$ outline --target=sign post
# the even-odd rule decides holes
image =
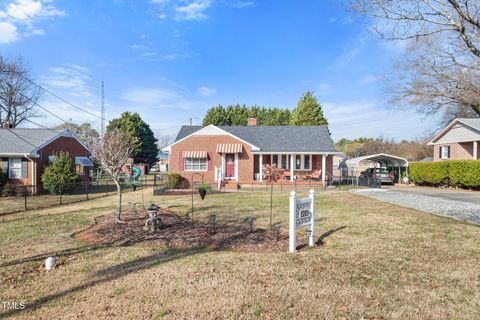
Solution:
[[[309,246],[315,246],[314,234],[315,210],[314,204],[315,200],[314,190],[310,190],[308,198],[298,199],[296,198],[296,194],[293,190],[290,194],[290,201],[289,224],[289,252],[296,252],[296,230],[304,226],[307,226],[307,230],[308,242]]]

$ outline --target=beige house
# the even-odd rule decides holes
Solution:
[[[465,160],[480,159],[480,154],[478,144],[480,140],[480,118],[457,118],[450,123],[447,127],[431,140],[428,145],[434,145],[434,156],[433,161],[458,160]]]

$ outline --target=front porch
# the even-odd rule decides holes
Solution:
[[[281,180],[293,182],[298,181],[296,182],[306,181],[307,183],[311,183],[311,181],[318,182],[322,184],[326,181],[331,174],[333,160],[333,155],[325,154],[297,153],[284,154],[282,153],[274,153],[264,154],[254,154],[254,166],[253,181],[263,183],[263,169],[265,165],[275,165],[281,170]],[[332,162],[329,166],[328,161]]]

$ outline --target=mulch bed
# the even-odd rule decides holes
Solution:
[[[169,210],[161,209],[159,215],[164,225],[154,232],[143,230],[148,214],[143,210],[138,210],[137,213],[131,211],[123,213],[122,220],[126,223],[116,224],[113,213],[96,218],[94,226],[75,234],[74,238],[98,244],[112,244],[131,245],[139,243],[146,243],[168,248],[189,248],[232,249],[236,249],[244,251],[288,251],[288,235],[282,233],[277,237],[277,232],[254,228],[251,232],[246,226],[238,225],[220,225],[202,224],[195,223],[194,229],[190,222]],[[299,239],[298,243],[304,242],[306,239]]]

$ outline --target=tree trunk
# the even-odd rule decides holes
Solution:
[[[116,219],[116,223],[121,223],[122,221],[121,222],[122,198],[122,192],[120,183],[115,179],[114,179],[117,189],[117,206]]]

